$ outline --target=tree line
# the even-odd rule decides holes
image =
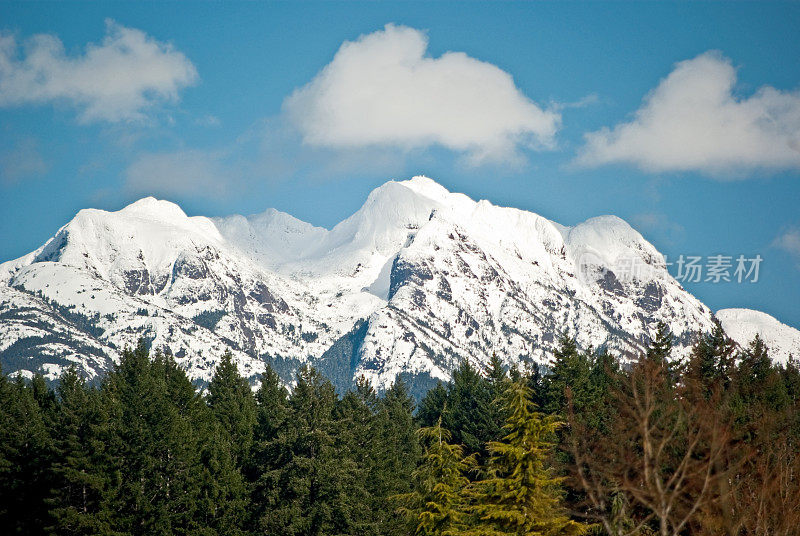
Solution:
[[[226,352],[205,391],[198,392],[170,355],[149,351],[144,343],[124,351],[119,363],[99,383],[89,383],[73,369],[66,370],[52,390],[41,375],[28,380],[0,375],[0,523],[3,533],[109,535],[464,535],[468,536],[605,534],[612,535],[787,535],[800,533],[800,372],[797,361],[776,365],[758,337],[745,350],[737,347],[720,328],[700,337],[687,360],[672,359],[672,337],[662,324],[649,346],[634,362],[624,362],[602,349],[579,350],[573,338],[563,334],[550,366],[505,369],[495,356],[484,370],[463,361],[447,383],[439,383],[416,404],[401,379],[380,395],[363,378],[348,392],[338,395],[330,381],[313,368],[302,367],[289,391],[269,366],[254,392]]]

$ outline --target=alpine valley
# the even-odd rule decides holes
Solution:
[[[546,364],[561,332],[573,333],[582,347],[604,347],[626,358],[643,349],[660,320],[674,333],[679,356],[687,354],[699,331],[712,330],[714,313],[668,275],[662,254],[624,221],[614,216],[596,217],[569,228],[527,211],[502,207],[450,192],[429,178],[419,177],[401,182],[390,181],[373,191],[357,212],[328,231],[275,210],[248,217],[188,217],[175,203],[144,198],[116,212],[83,209],[38,250],[0,266],[0,361],[4,373],[43,374],[51,380],[72,364],[90,379],[101,375],[118,360],[122,349],[142,337],[154,347],[170,352],[199,387],[208,382],[224,350],[230,349],[241,372],[254,382],[269,362],[288,384],[301,364],[315,365],[342,390],[361,374],[383,389],[401,375],[418,394],[438,379],[446,379],[463,358],[481,367],[494,353],[509,365],[534,361]],[[740,310],[719,313],[725,329],[742,345],[760,331],[782,361],[800,349],[800,332],[762,313]],[[628,274],[621,268],[632,263],[640,268]]]

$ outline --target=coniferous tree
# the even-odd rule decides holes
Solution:
[[[648,359],[661,362],[668,362],[670,358],[673,344],[673,337],[667,325],[663,322],[658,322],[656,328],[656,332],[651,341],[646,351]]]
[[[502,424],[502,420],[494,401],[495,390],[490,381],[465,359],[453,372],[452,381],[444,388],[437,387],[423,399],[418,417],[421,425],[425,427],[433,426],[440,416],[444,427],[452,434],[454,443],[462,445],[468,454],[477,453],[480,461],[487,456],[486,444],[490,441],[498,438]],[[442,396],[442,388],[446,395]]]
[[[549,465],[554,446],[555,431],[561,425],[554,416],[539,413],[531,402],[531,390],[523,380],[512,384],[505,392],[505,406],[507,418],[504,428],[505,436],[499,441],[489,443],[488,477],[473,484],[471,492],[475,502],[473,510],[477,519],[476,526],[470,533],[488,535],[555,535],[584,534],[588,527],[569,519],[561,503],[563,492],[560,480]]]
[[[267,449],[273,454],[270,467],[262,473],[262,479],[270,485],[265,493],[261,516],[257,521],[259,530],[290,535],[313,535],[345,533],[349,530],[356,514],[349,499],[354,487],[354,460],[340,457],[336,449],[337,435],[340,431],[334,418],[336,395],[333,386],[312,368],[303,367],[297,375],[297,383],[288,402],[288,417]]]
[[[255,443],[261,443],[272,440],[283,425],[287,417],[288,391],[282,384],[279,376],[271,366],[267,365],[265,372],[261,375],[261,385],[255,396],[257,409],[254,436]]]
[[[88,386],[73,367],[61,374],[57,391],[59,402],[52,430],[55,454],[53,466],[53,489],[47,502],[52,520],[48,530],[54,534],[89,535],[109,533],[109,512],[104,508],[108,493],[110,462],[106,448],[109,430],[108,417],[98,391]]]
[[[276,440],[279,432],[285,427],[289,412],[288,405],[288,391],[282,384],[278,375],[271,366],[267,365],[265,372],[261,375],[261,385],[255,396],[257,404],[257,414],[252,454],[248,471],[248,481],[252,483],[251,514],[251,525],[259,528],[266,513],[266,509],[271,508],[271,501],[279,484],[276,479],[279,474],[275,469],[275,463],[283,454],[283,445]]]
[[[615,415],[615,411],[613,402],[614,394],[619,388],[620,375],[621,371],[619,362],[617,358],[604,349],[595,350],[590,375],[590,384],[592,388],[592,397],[589,405],[584,412],[584,419],[591,429],[599,433],[609,433]]]
[[[424,427],[429,427],[435,425],[442,416],[445,407],[447,403],[447,387],[439,380],[434,387],[429,390],[420,401],[416,416],[419,423]]]
[[[405,383],[398,377],[395,382],[377,402],[373,428],[371,457],[374,469],[371,475],[369,488],[375,504],[375,510],[385,534],[399,534],[403,531],[388,497],[409,492],[413,474],[421,455],[421,448],[417,434],[417,428],[413,419],[414,403]]]
[[[704,388],[707,399],[715,389],[724,390],[728,388],[733,367],[735,351],[735,343],[727,337],[718,321],[711,333],[706,335],[701,335],[698,341],[693,348],[687,364],[686,376],[696,382]]]
[[[546,404],[544,408],[548,413],[561,415],[565,414],[568,393],[575,407],[582,409],[590,405],[593,394],[591,383],[592,364],[588,354],[583,353],[578,350],[576,340],[565,333],[560,336],[558,349],[554,353],[554,361],[551,373],[545,377],[546,393]]]
[[[476,465],[474,455],[465,456],[463,447],[449,443],[451,435],[443,426],[440,418],[434,426],[421,428],[418,432],[421,441],[425,448],[420,465],[413,473],[414,491],[396,496],[395,500],[401,505],[398,511],[407,518],[414,534],[420,536],[453,536],[464,534],[470,525],[466,491],[470,480],[464,475]]]
[[[202,533],[234,535],[247,534],[250,508],[250,498],[247,486],[242,474],[242,468],[235,463],[235,454],[232,449],[229,435],[225,429],[209,411],[203,411],[196,422],[195,427],[200,440],[198,447],[200,460],[197,477],[198,494],[196,500],[197,522]]]
[[[338,431],[335,440],[335,448],[340,459],[352,460],[354,485],[348,499],[357,513],[352,517],[349,528],[351,532],[366,536],[380,533],[381,519],[380,512],[382,504],[380,493],[381,489],[378,469],[380,461],[377,455],[376,429],[375,424],[373,392],[364,388],[364,380],[360,379],[358,384],[361,388],[355,391],[348,391],[336,405],[335,418]]]
[[[113,487],[109,507],[113,514],[112,530],[136,535],[189,532],[198,529],[197,498],[200,492],[200,464],[198,440],[193,424],[204,405],[186,376],[175,364],[171,357],[158,352],[151,364],[147,347],[142,340],[135,350],[125,349],[120,363],[109,376],[105,386],[106,403],[110,409],[113,440],[110,446],[114,466],[112,470]]]
[[[230,350],[226,350],[216,369],[208,388],[208,395],[207,402],[213,414],[224,430],[226,435],[229,439],[235,463],[240,466],[246,466],[252,445],[257,416],[256,402],[249,385],[246,379],[240,376]]]
[[[45,413],[37,400],[44,400],[50,397],[35,396],[34,388],[19,376],[12,381],[0,374],[0,526],[7,534],[42,534],[49,521],[46,502],[50,489],[50,465],[52,461],[52,442],[48,429]]]

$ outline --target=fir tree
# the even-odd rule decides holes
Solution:
[[[530,400],[532,392],[523,380],[512,384],[505,394],[505,409],[508,416],[504,427],[505,435],[501,441],[494,441],[489,444],[490,457],[487,477],[473,484],[470,493],[475,502],[473,511],[477,519],[477,526],[471,530],[470,534],[495,535],[554,535],[583,534],[588,528],[568,518],[561,504],[562,494],[561,479],[555,476],[548,464],[554,447],[553,440],[555,432],[560,424],[553,416],[546,416],[536,411]]]
[[[226,350],[216,369],[208,388],[208,395],[207,402],[217,420],[221,424],[230,442],[235,464],[243,467],[247,462],[253,442],[253,435],[257,417],[256,403],[247,380],[239,375],[238,369],[233,360],[230,350]]]
[[[112,475],[113,495],[109,508],[113,511],[113,530],[138,535],[158,533],[185,532],[198,528],[197,497],[200,492],[200,461],[197,435],[192,426],[203,405],[185,374],[177,367],[171,357],[157,353],[151,364],[148,350],[142,340],[134,351],[125,349],[120,363],[109,376],[106,386],[107,404],[110,409],[114,440],[111,445],[114,464]]]
[[[401,505],[399,510],[409,521],[416,536],[454,536],[462,534],[469,526],[465,489],[469,484],[469,479],[464,475],[475,466],[474,456],[464,456],[463,447],[449,443],[451,435],[443,426],[440,418],[434,426],[421,428],[418,432],[421,441],[425,446],[421,464],[413,473],[414,488],[412,492],[396,496],[395,500]]]
[[[548,413],[561,415],[565,414],[567,399],[569,394],[575,407],[581,410],[590,405],[593,395],[591,383],[592,364],[588,354],[583,353],[578,350],[576,340],[564,332],[560,337],[558,349],[554,353],[554,361],[551,373],[544,378],[546,401],[544,408]]]
[[[664,362],[669,361],[671,354],[673,342],[673,337],[668,327],[665,323],[658,321],[656,328],[656,332],[649,345],[647,351],[647,357],[652,360]]]
[[[706,398],[710,396],[714,389],[724,390],[728,388],[734,363],[735,343],[726,336],[720,324],[717,321],[711,333],[706,335],[701,335],[698,341],[693,348],[687,366],[686,377],[695,382],[704,389]]]
[[[462,445],[468,454],[477,453],[480,461],[487,456],[486,443],[498,438],[502,424],[502,418],[494,401],[495,387],[474,367],[465,360],[453,371],[453,378],[446,388],[438,386],[423,399],[418,417],[420,424],[427,427],[433,426],[441,415],[443,426],[452,434],[454,443]]]
[[[254,439],[257,443],[272,440],[287,418],[288,391],[282,384],[279,376],[271,366],[267,365],[265,372],[261,375],[261,385],[255,396],[257,409]]]
[[[416,416],[419,423],[424,427],[434,426],[442,416],[448,398],[447,389],[441,381],[438,381],[435,386],[428,391],[420,401]]]
[[[53,489],[48,502],[52,519],[50,531],[55,534],[91,535],[107,533],[110,529],[105,503],[107,496],[109,467],[110,461],[105,447],[108,436],[108,417],[98,392],[88,387],[73,367],[61,374],[57,391],[59,402],[52,432],[56,457],[53,467]]]
[[[290,535],[316,535],[347,532],[357,514],[349,499],[355,485],[353,460],[339,455],[336,449],[337,435],[340,431],[334,418],[336,396],[333,386],[312,368],[303,367],[298,374],[297,383],[288,403],[288,416],[280,430],[267,447],[271,454],[270,466],[260,475],[266,491],[257,527],[262,531]]]
[[[282,385],[278,373],[269,364],[261,377],[261,385],[255,396],[257,405],[257,415],[254,433],[254,442],[250,464],[247,469],[248,481],[252,483],[251,518],[254,526],[259,526],[261,518],[266,515],[266,509],[271,508],[271,499],[278,484],[275,480],[277,473],[274,469],[275,462],[285,455],[282,443],[276,441],[279,432],[285,428],[289,412],[288,405],[288,390]]]
[[[6,534],[42,534],[49,520],[45,501],[50,491],[50,467],[52,459],[52,443],[43,409],[38,402],[33,389],[19,376],[12,382],[0,374],[0,526]]]
[[[375,505],[374,509],[380,521],[380,525],[386,534],[401,534],[401,528],[388,497],[409,492],[411,488],[412,474],[418,463],[421,455],[421,448],[417,434],[417,428],[413,419],[414,403],[403,380],[398,377],[395,382],[378,402],[374,419],[371,454],[373,469],[370,475],[369,489]]]

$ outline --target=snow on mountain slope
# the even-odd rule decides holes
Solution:
[[[768,347],[772,358],[780,363],[786,363],[790,356],[800,359],[800,331],[784,324],[768,314],[750,309],[736,308],[718,310],[716,315],[726,333],[737,343],[745,349],[758,334]]]
[[[357,212],[328,231],[272,209],[256,216],[219,218],[189,217],[175,204],[147,197],[117,212],[84,209],[43,246],[29,255],[0,265],[0,287],[3,291],[0,332],[14,352],[0,351],[5,372],[42,370],[51,347],[69,338],[60,334],[76,332],[75,344],[49,367],[55,375],[59,366],[86,354],[85,368],[99,375],[118,355],[120,349],[143,334],[157,346],[169,347],[196,380],[204,382],[225,345],[233,349],[242,372],[254,376],[270,361],[287,380],[301,363],[310,363],[333,375],[341,387],[362,373],[384,388],[399,374],[425,379],[446,378],[461,358],[482,364],[495,352],[509,364],[525,360],[547,361],[560,331],[575,332],[582,346],[603,345],[629,356],[643,348],[658,321],[668,322],[684,352],[697,330],[712,327],[712,313],[668,275],[659,252],[625,222],[613,216],[596,217],[574,227],[564,227],[532,213],[473,200],[422,176],[407,181],[389,182],[374,190]],[[41,309],[49,324],[27,322],[21,312]]]
[[[621,220],[595,219],[573,229],[560,227],[539,216],[516,209],[496,207],[485,201],[459,204],[455,209],[436,211],[393,260],[388,306],[373,313],[361,350],[357,374],[364,374],[383,386],[399,373],[428,374],[435,378],[445,378],[464,356],[480,365],[494,352],[510,364],[523,358],[546,363],[561,330],[570,330],[584,347],[604,345],[629,357],[644,347],[657,320],[668,323],[685,351],[697,329],[711,329],[710,311],[680,287],[656,261],[657,251]],[[617,265],[610,262],[593,278],[577,277],[581,257],[572,254],[598,245],[599,237],[606,241],[600,253],[616,253],[613,262],[633,252],[652,270],[647,279],[620,280],[613,275]]]

